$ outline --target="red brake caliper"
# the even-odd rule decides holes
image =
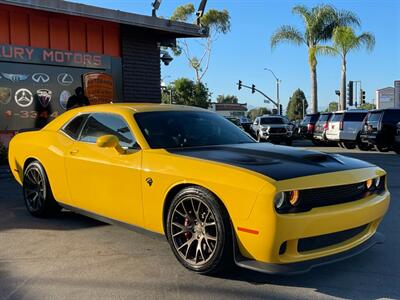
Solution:
[[[189,218],[185,218],[184,225],[185,227],[189,227],[190,223],[190,222]],[[185,232],[184,235],[187,240],[189,240],[191,237],[191,232]]]

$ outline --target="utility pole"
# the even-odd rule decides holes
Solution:
[[[280,94],[279,96],[280,88],[280,83],[281,81],[275,74],[272,70],[268,68],[264,68],[264,70],[266,70],[272,73],[272,74],[276,80],[276,86],[277,88],[276,93],[276,97],[278,109],[278,115],[281,115],[282,112],[280,110]]]

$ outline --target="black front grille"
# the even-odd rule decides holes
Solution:
[[[269,131],[269,133],[286,133],[286,129],[284,128],[270,128]]]
[[[298,252],[303,252],[310,251],[323,248],[342,243],[360,234],[366,230],[368,226],[368,224],[362,226],[342,231],[323,235],[312,237],[300,239],[298,241]]]
[[[366,191],[364,182],[359,183],[330,187],[326,187],[313,189],[309,189],[300,191],[300,204],[306,208],[310,208],[319,207],[338,204],[349,202],[361,199],[365,197]]]

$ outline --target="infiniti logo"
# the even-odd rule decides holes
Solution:
[[[36,82],[37,83],[47,83],[50,79],[49,75],[48,75],[44,73],[36,73],[32,75],[32,80]]]

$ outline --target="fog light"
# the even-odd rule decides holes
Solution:
[[[365,183],[367,189],[370,190],[373,184],[373,180],[372,179],[368,179]]]
[[[296,190],[290,192],[289,201],[292,206],[296,206],[298,204],[299,200],[299,192]]]
[[[276,208],[278,209],[282,208],[285,204],[285,194],[282,192],[278,193],[277,193],[274,199],[274,203]]]

